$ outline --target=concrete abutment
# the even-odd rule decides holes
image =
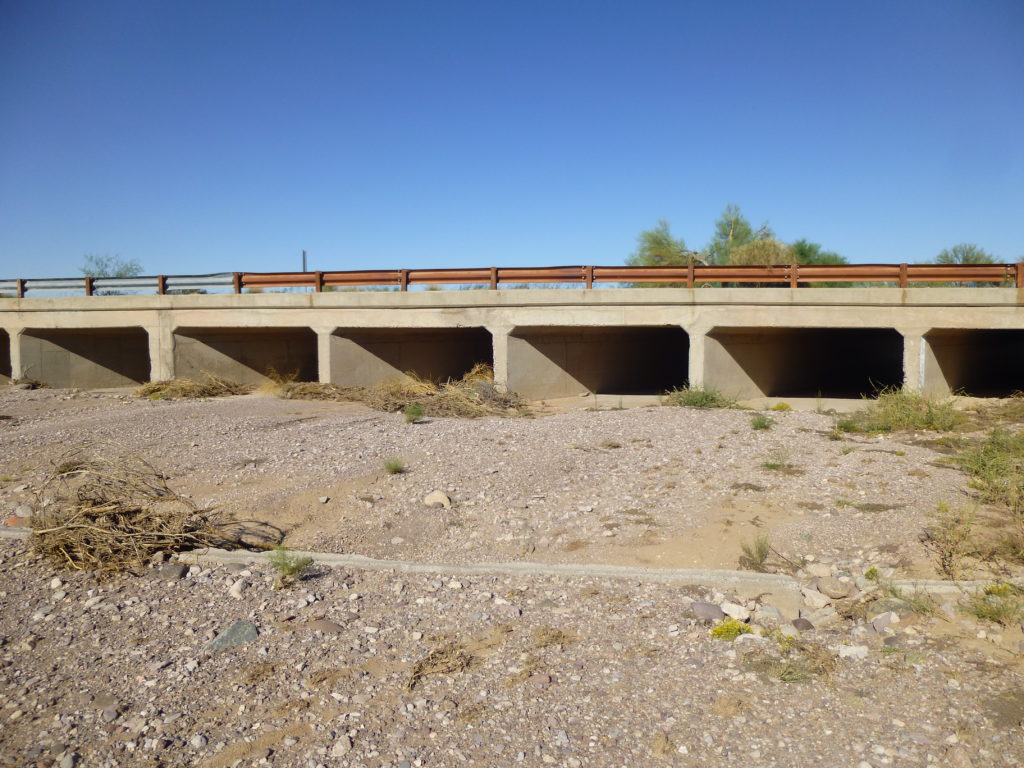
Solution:
[[[173,335],[174,350],[173,359],[174,377],[200,379],[205,372],[243,384],[259,384],[276,375],[302,381],[318,381],[318,348],[316,332],[308,328],[284,327],[234,328],[176,328]]]

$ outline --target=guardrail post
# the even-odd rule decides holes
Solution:
[[[489,286],[490,290],[497,290],[498,284],[498,267],[490,267],[490,281]]]
[[[594,280],[594,268],[591,264],[591,266],[586,266],[583,268],[586,287],[588,289],[592,289]]]
[[[409,269],[401,269],[400,272],[400,290],[404,292],[408,291],[409,279]]]
[[[1019,289],[1024,288],[1024,261],[1023,261],[1016,264],[1016,287]]]
[[[899,266],[899,287],[904,288],[908,287],[908,263],[901,263]]]
[[[790,288],[799,288],[799,264],[790,264]]]
[[[25,297],[25,280],[20,278],[16,280],[16,289],[18,299]]]
[[[315,277],[315,292],[322,292],[324,283],[323,282],[323,271],[317,271],[314,273]]]
[[[157,291],[158,295],[166,295],[166,281],[167,279],[165,275],[157,275]]]
[[[687,266],[687,271],[686,284],[688,289],[693,289],[695,284],[695,265],[693,260],[691,259]]]
[[[232,274],[232,278],[233,292],[236,294],[240,294],[242,291],[242,274],[237,272]]]
[[[94,278],[90,276],[86,276],[84,279],[85,296],[93,296],[93,284]]]

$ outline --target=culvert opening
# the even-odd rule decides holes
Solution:
[[[21,355],[23,376],[57,388],[92,388],[133,386],[147,381],[150,373],[149,340],[147,331],[140,327],[120,328],[58,329],[29,329],[21,336]]]
[[[942,395],[956,393],[977,397],[1005,397],[1024,390],[1024,329],[935,329],[926,334],[924,388],[930,394]]]
[[[493,346],[490,332],[480,327],[462,328],[346,328],[336,330],[331,338],[331,382],[341,386],[371,386],[382,381],[398,379],[411,372],[420,377],[439,382],[460,379],[477,364],[493,365]]]
[[[309,328],[261,328],[180,328],[174,332],[174,368],[176,377],[197,379],[202,378],[205,372],[233,381],[246,384],[259,384],[274,376],[288,377],[298,381],[318,381],[317,334]]]
[[[0,330],[0,382],[10,382],[12,375],[10,349],[10,335],[4,330]]]
[[[519,327],[510,335],[508,343],[508,388],[526,397],[535,399],[574,396],[584,393],[619,395],[653,395],[687,384],[688,375],[689,339],[683,328],[666,326],[641,326],[567,327]]]
[[[797,328],[715,328],[707,335],[705,351],[705,382],[736,398],[777,397],[815,397],[850,398],[875,396],[880,389],[903,386],[903,338],[895,329]]]

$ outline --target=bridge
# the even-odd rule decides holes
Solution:
[[[857,265],[837,267],[574,267],[461,270],[407,270],[336,273],[233,273],[211,276],[0,281],[0,345],[0,380],[33,379],[55,387],[117,387],[208,372],[241,382],[258,384],[272,371],[344,386],[364,386],[411,371],[435,379],[458,378],[478,361],[493,364],[497,385],[534,399],[592,394],[655,394],[684,384],[713,386],[734,397],[855,397],[888,386],[906,386],[939,395],[956,392],[977,396],[1005,396],[1024,389],[1024,264],[964,266],[938,265]],[[415,286],[463,283],[479,290],[417,290]],[[675,287],[597,287],[602,283],[664,283]],[[556,284],[547,290],[503,287],[536,282]],[[350,290],[359,285],[393,286],[393,291]],[[849,287],[813,287],[822,281],[854,284]],[[102,295],[130,289],[148,294]],[[292,292],[268,292],[282,285]]]

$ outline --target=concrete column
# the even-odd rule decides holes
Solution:
[[[508,367],[509,357],[509,338],[512,328],[505,326],[487,326],[487,330],[492,334],[492,350],[495,388],[499,391],[504,392],[508,391],[509,371]]]
[[[318,378],[319,382],[324,384],[331,383],[332,371],[332,343],[333,335],[336,329],[336,326],[319,326],[311,328],[317,333],[317,348]]]
[[[174,363],[174,335],[169,323],[163,322],[156,326],[146,327],[149,345],[150,367],[150,381],[165,381],[175,378]]]
[[[704,386],[705,378],[707,333],[710,329],[703,326],[684,327],[689,339],[688,378],[690,387],[697,388]]]
[[[911,390],[922,391],[927,388],[925,369],[926,343],[923,337],[928,329],[916,328],[897,328],[903,338],[903,388]]]
[[[10,353],[11,375],[12,381],[28,377],[23,365],[22,348],[22,344],[24,329],[10,329],[9,327],[8,331],[10,339]]]

